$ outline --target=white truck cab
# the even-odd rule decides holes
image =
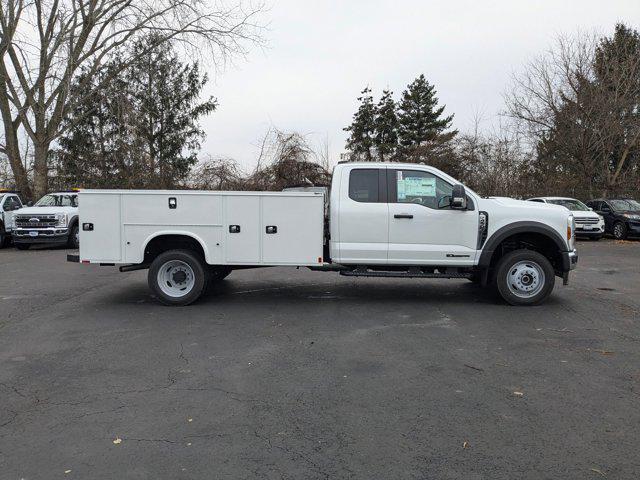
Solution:
[[[64,244],[72,248],[78,248],[79,244],[78,215],[78,191],[71,191],[57,192],[46,194],[30,207],[23,208],[14,214],[14,221],[13,242],[17,249],[26,250],[32,245],[45,243],[56,244]]]
[[[317,271],[336,271],[345,276],[424,278],[466,278],[484,286],[493,285],[506,301],[515,305],[532,305],[545,300],[553,289],[556,276],[562,277],[565,284],[578,259],[575,247],[575,226],[573,216],[566,208],[504,198],[482,198],[443,172],[425,164],[367,163],[340,163],[334,169],[329,197],[329,215],[325,220],[323,192],[255,192],[84,190],[80,193],[80,253],[67,257],[71,261],[111,265],[122,264],[121,271],[149,268],[149,285],[159,299],[168,305],[185,305],[198,299],[208,282],[221,280],[234,269],[268,266],[305,266]]]
[[[23,204],[19,196],[17,191],[4,190],[0,189],[0,249],[7,244],[11,235],[13,228],[13,217],[16,211],[22,208]]]
[[[578,237],[587,238],[597,241],[601,239],[605,233],[605,222],[603,217],[594,211],[584,203],[576,199],[568,197],[534,197],[527,200],[532,202],[563,206],[573,213],[576,226],[576,234]]]

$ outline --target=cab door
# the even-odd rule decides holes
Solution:
[[[343,169],[341,178],[338,214],[334,216],[332,211],[332,218],[338,217],[337,241],[335,247],[339,263],[366,265],[386,263],[389,231],[389,207],[386,194],[386,168],[382,167],[375,168],[357,167]],[[336,239],[332,237],[332,245]],[[332,208],[338,207],[334,204]]]
[[[388,178],[389,212],[389,234],[388,263],[399,265],[469,266],[474,264],[477,246],[479,214],[476,206],[468,199],[468,207],[474,210],[453,210],[448,207],[447,197],[451,196],[453,185],[427,170],[389,168],[387,172]]]
[[[14,215],[14,212],[22,208],[22,204],[18,196],[12,195],[6,195],[4,201],[4,202],[0,207],[5,230],[10,232],[12,223],[12,219]]]

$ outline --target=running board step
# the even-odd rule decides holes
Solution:
[[[352,277],[374,277],[397,278],[445,278],[449,279],[464,278],[471,278],[473,273],[446,272],[440,273],[424,272],[418,269],[411,269],[408,271],[380,271],[357,268],[359,269],[340,271],[340,275]]]

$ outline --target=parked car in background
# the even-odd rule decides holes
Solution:
[[[0,248],[8,244],[13,228],[13,220],[14,212],[23,207],[23,204],[19,196],[17,191],[0,190]]]
[[[23,208],[17,211],[14,216],[13,244],[20,250],[27,250],[31,245],[44,243],[59,244],[65,244],[71,248],[79,248],[78,215],[78,191],[67,191],[46,194],[31,207]]]
[[[563,206],[573,212],[576,225],[576,237],[589,238],[598,241],[605,235],[605,222],[603,216],[595,212],[587,205],[579,200],[567,197],[535,197],[527,200],[533,202],[544,203]]]
[[[634,199],[626,198],[614,198],[612,199],[596,199],[586,202],[588,206],[604,217],[605,223],[605,231],[611,234],[617,239],[624,239],[629,235],[640,235],[640,203]]]

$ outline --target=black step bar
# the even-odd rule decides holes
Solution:
[[[439,278],[456,279],[471,278],[473,274],[469,272],[449,271],[445,268],[442,272],[438,270],[438,272],[433,271],[425,271],[418,268],[412,268],[402,271],[387,271],[373,270],[365,268],[358,268],[351,270],[346,270],[340,271],[340,275],[351,277],[373,277],[396,278]]]

